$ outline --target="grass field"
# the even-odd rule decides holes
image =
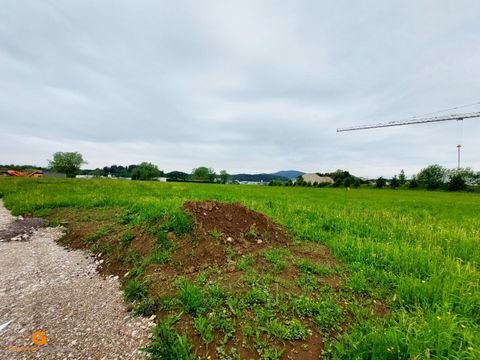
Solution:
[[[158,352],[161,347],[169,347],[178,357],[189,358],[195,342],[186,329],[183,337],[181,329],[190,326],[209,354],[225,359],[238,357],[237,349],[226,345],[240,326],[244,342],[252,342],[259,358],[279,358],[288,343],[305,340],[303,347],[314,346],[305,339],[317,331],[323,340],[323,356],[327,358],[404,359],[480,359],[480,196],[476,194],[394,190],[266,187],[118,181],[111,180],[25,179],[0,179],[0,193],[6,205],[15,214],[30,214],[48,217],[52,224],[65,221],[83,223],[98,222],[92,231],[82,238],[94,251],[129,256],[130,277],[124,282],[125,298],[135,302],[138,313],[166,314],[159,322],[150,350],[157,358],[166,358]],[[175,296],[152,297],[148,278],[150,265],[166,263],[174,250],[157,246],[143,258],[127,248],[141,228],[162,242],[162,231],[174,231],[179,237],[190,231],[189,218],[181,211],[184,201],[214,199],[220,202],[239,202],[249,208],[265,214],[286,228],[298,241],[290,248],[273,248],[251,256],[232,257],[246,287],[244,296],[229,294],[228,285],[212,282],[212,274],[205,271],[196,276],[178,277],[174,284]],[[295,255],[317,244],[325,245],[338,260],[338,266],[312,263]],[[280,283],[279,276],[291,263],[296,265],[294,282],[302,281],[299,292],[280,293],[273,290]],[[327,291],[317,283],[328,273],[335,273],[342,281],[337,289]],[[261,278],[247,268],[256,261],[270,264],[272,269]],[[110,233],[114,233],[120,250],[105,246]],[[381,304],[386,308],[378,313],[375,304]],[[138,272],[138,277],[132,277],[132,270]],[[212,232],[212,239],[220,236]]]

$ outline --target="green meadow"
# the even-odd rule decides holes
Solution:
[[[165,183],[99,179],[6,179],[0,179],[0,194],[5,204],[15,215],[26,214],[48,217],[53,225],[62,212],[112,210],[128,218],[129,226],[152,227],[156,224],[181,219],[171,229],[182,225],[182,206],[185,201],[214,199],[220,202],[237,202],[270,217],[277,223],[283,225],[299,243],[324,244],[343,265],[339,295],[327,301],[341,301],[347,317],[341,330],[322,332],[324,340],[323,357],[328,358],[357,359],[480,359],[480,195],[475,193],[456,193],[400,190],[312,188]],[[177,283],[178,299],[187,313],[193,308],[192,323],[207,345],[213,340],[207,317],[196,311],[191,301],[202,287],[186,281]],[[268,334],[283,341],[305,338],[305,331],[300,322],[290,321],[287,328],[271,317],[265,322]],[[182,347],[186,339],[180,335],[172,339],[168,338],[168,326],[163,324],[156,329],[155,339],[174,342],[180,357],[188,358],[188,346]],[[293,257],[285,250],[269,251],[262,255],[263,259],[281,267]],[[365,300],[384,304],[386,308],[382,317],[358,305]],[[131,282],[125,285],[126,296],[134,299],[142,284]],[[282,352],[266,350],[259,345],[259,358],[279,358]],[[307,267],[310,274],[318,272],[322,264],[299,262],[298,268]],[[216,350],[216,358],[234,358],[235,354],[224,354],[220,345]],[[237,263],[237,268],[247,267],[250,259],[246,257]],[[319,303],[315,319],[321,319],[323,309]],[[123,233],[123,246],[128,246],[130,235]],[[312,288],[310,293],[313,297],[317,288]],[[151,352],[155,357],[155,348],[152,344]]]

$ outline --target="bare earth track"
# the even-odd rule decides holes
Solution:
[[[12,241],[4,237],[0,241],[0,359],[139,359],[145,356],[138,350],[148,344],[149,330],[152,325],[146,318],[133,317],[129,315],[123,302],[118,279],[113,277],[104,278],[95,271],[95,259],[82,251],[68,251],[54,242],[62,236],[62,231],[58,228],[40,228],[23,241]],[[0,234],[10,234],[9,229],[17,222],[4,207],[0,199]],[[43,345],[35,345],[32,341],[32,332],[45,331],[47,343]]]

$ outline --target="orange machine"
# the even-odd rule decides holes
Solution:
[[[43,173],[42,171],[33,171],[29,173],[25,172],[18,171],[14,170],[7,170],[5,174],[8,176],[21,177],[36,177],[34,178],[40,177],[44,174]]]

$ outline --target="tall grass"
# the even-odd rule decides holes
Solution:
[[[148,225],[160,218],[167,219],[166,223],[188,225],[180,211],[183,201],[211,199],[228,202],[240,202],[253,209],[265,213],[286,227],[299,239],[323,243],[350,268],[350,277],[345,283],[345,291],[365,293],[384,300],[391,311],[384,317],[368,316],[354,324],[328,348],[326,356],[345,358],[448,358],[480,358],[480,198],[478,194],[366,189],[352,190],[320,188],[294,188],[163,183],[148,183],[108,180],[42,179],[0,179],[0,191],[3,195],[6,206],[16,214],[29,213],[45,214],[49,209],[61,207],[116,207],[124,209],[128,221]]]

